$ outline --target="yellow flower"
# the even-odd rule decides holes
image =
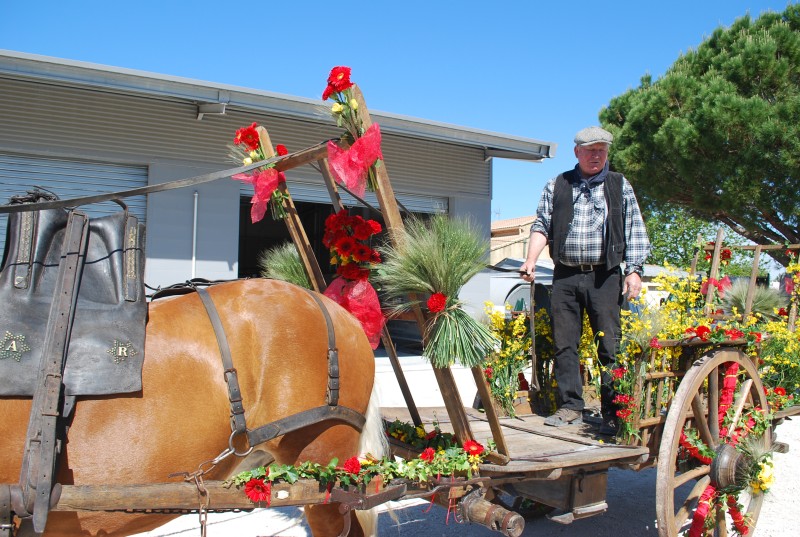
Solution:
[[[598,331],[597,333],[597,337],[600,338],[604,337],[604,335],[605,335],[603,331]]]
[[[349,101],[349,105],[352,110],[355,111],[358,109],[358,102],[356,99],[352,99]]]
[[[243,160],[243,165],[247,166],[248,165],[252,164],[253,160],[249,157],[245,157]]]
[[[417,428],[416,426],[416,433],[419,438],[424,438],[426,434],[424,429],[422,426],[418,426]]]
[[[340,103],[334,103],[331,108],[331,112],[335,114],[338,114],[342,112],[344,108]]]

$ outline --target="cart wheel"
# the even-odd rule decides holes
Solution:
[[[761,381],[751,358],[736,348],[714,349],[693,364],[680,383],[669,408],[658,455],[656,498],[657,523],[660,537],[674,537],[690,529],[696,517],[702,522],[702,511],[695,513],[702,499],[710,506],[705,522],[714,526],[713,536],[727,536],[734,531],[734,515],[738,525],[746,524],[754,528],[762,505],[763,493],[755,493],[749,485],[761,455],[768,451],[772,442],[772,432],[759,410],[768,408]],[[761,418],[760,426],[755,427],[753,434],[748,434],[748,428],[728,426],[729,422],[753,425],[752,417]],[[727,420],[719,423],[720,406]],[[728,504],[735,500],[734,510]]]

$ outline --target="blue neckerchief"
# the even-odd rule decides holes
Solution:
[[[601,172],[589,178],[584,178],[580,169],[579,164],[576,164],[575,169],[577,178],[580,183],[580,191],[588,198],[590,195],[590,188],[596,185],[603,183],[609,171],[609,164],[607,160]]]

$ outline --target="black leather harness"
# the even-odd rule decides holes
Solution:
[[[329,312],[317,294],[305,289],[319,307],[324,319],[327,331],[328,345],[327,357],[328,365],[328,376],[326,396],[326,404],[299,412],[295,414],[252,429],[247,428],[243,403],[237,374],[221,320],[211,297],[206,288],[211,282],[205,282],[199,286],[197,281],[187,283],[185,292],[196,291],[205,307],[216,336],[222,360],[231,410],[231,444],[234,437],[241,434],[246,434],[250,448],[275,438],[322,421],[339,421],[350,425],[360,431],[363,429],[366,419],[362,413],[345,406],[339,405],[339,363],[335,337],[335,330]]]

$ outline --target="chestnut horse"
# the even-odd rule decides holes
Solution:
[[[170,482],[169,474],[197,469],[200,464],[216,457],[227,448],[231,432],[229,400],[219,348],[207,314],[197,293],[154,301],[149,306],[142,392],[115,397],[78,398],[65,449],[61,454],[57,482],[78,485]],[[248,428],[254,428],[326,403],[328,337],[323,314],[311,295],[299,287],[275,280],[255,279],[225,283],[208,288],[224,326],[241,389]],[[321,422],[257,446],[283,465],[307,460],[325,464],[335,457],[341,461],[369,450],[378,457],[383,433],[376,404],[370,405],[374,376],[374,358],[369,342],[356,319],[332,301],[320,296],[332,318],[340,364],[340,404],[369,416],[363,435],[352,426],[338,422]],[[53,511],[49,514],[45,536],[128,535],[151,530],[171,519],[166,515]],[[19,479],[22,451],[29,418],[30,399],[0,397],[0,413],[4,421],[0,438],[0,483],[16,483]],[[337,504],[307,506],[305,511],[312,533],[321,536],[338,535],[344,525]],[[227,479],[241,460],[233,456],[225,458],[205,479]],[[352,519],[351,536],[372,532],[375,528]]]

